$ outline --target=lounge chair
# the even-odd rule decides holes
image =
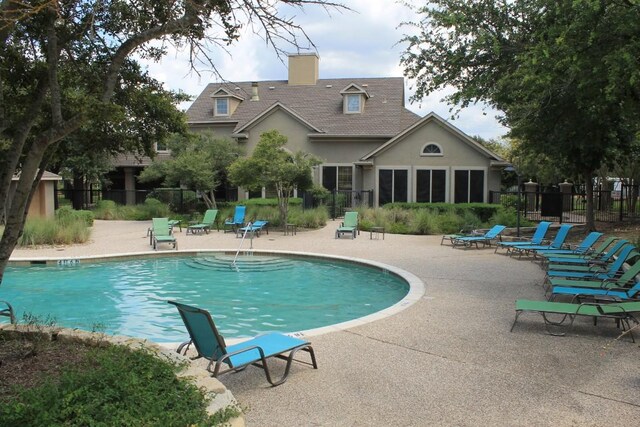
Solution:
[[[557,270],[547,270],[547,278],[572,278],[585,278],[595,280],[610,279],[622,274],[620,273],[625,262],[639,255],[640,253],[636,252],[634,246],[630,245],[623,248],[616,260],[607,266],[592,266],[593,270],[587,271]]]
[[[237,229],[244,226],[245,220],[246,206],[240,205],[236,205],[233,218],[229,218],[225,220],[224,227],[224,232],[232,232],[236,233]]]
[[[452,243],[455,238],[474,236],[482,235],[482,233],[477,231],[470,226],[464,226],[458,233],[452,234],[447,234],[442,236],[441,241],[442,246],[446,240]]]
[[[562,224],[559,229],[553,241],[548,245],[537,245],[525,244],[510,246],[508,249],[508,254],[511,255],[517,252],[521,256],[529,253],[536,250],[555,249],[564,249],[564,242],[569,232],[573,225],[569,224]]]
[[[215,223],[218,211],[218,210],[214,209],[210,209],[205,212],[205,214],[201,223],[189,225],[186,230],[186,234],[196,234],[196,233],[200,234],[204,232],[207,234],[211,230]]]
[[[356,238],[356,233],[359,234],[358,223],[358,212],[353,211],[351,212],[345,212],[344,220],[341,225],[336,231],[335,236],[336,239],[342,236],[343,234],[348,233],[352,236],[352,240]]]
[[[552,222],[545,221],[541,221],[536,228],[534,233],[531,238],[527,239],[522,238],[518,241],[500,242],[497,243],[494,253],[497,253],[498,249],[503,248],[507,248],[513,246],[521,245],[525,243],[533,245],[542,245],[544,242],[544,238]]]
[[[549,299],[553,300],[559,295],[569,295],[573,296],[580,295],[609,295],[625,299],[637,298],[638,283],[635,278],[640,272],[640,262],[637,262],[625,271],[623,275],[616,279],[606,279],[599,281],[560,279],[551,279],[551,294]],[[631,288],[627,285],[632,282]]]
[[[571,254],[582,255],[590,252],[593,245],[599,240],[603,233],[597,232],[590,232],[583,240],[580,244],[572,248],[571,247],[564,249],[549,249],[535,250],[535,256],[543,256],[557,254]]]
[[[261,233],[264,229],[268,235],[268,221],[261,220],[257,220],[253,222],[249,222],[245,227],[238,228],[236,232],[236,237],[241,237],[246,234],[253,236],[260,237]]]
[[[609,237],[591,253],[583,254],[552,254],[547,257],[545,257],[548,264],[556,263],[565,264],[587,265],[591,263],[598,263],[605,264],[624,246],[629,242],[623,239],[616,242],[609,250],[605,251],[618,237]]]
[[[483,247],[489,245],[487,246],[491,246],[491,241],[497,240],[502,232],[507,226],[501,225],[495,225],[483,235],[477,236],[471,236],[456,238],[452,240],[453,247],[461,246],[468,247],[474,244],[478,249],[478,243],[482,243]]]
[[[151,238],[152,240],[153,249],[157,250],[159,244],[164,243],[171,244],[176,251],[178,248],[178,244],[176,238],[170,233],[172,233],[168,218],[152,218],[152,226],[153,230]]]
[[[630,330],[629,319],[638,324],[636,317],[640,312],[640,302],[624,302],[605,304],[592,302],[579,304],[549,301],[516,300],[516,316],[511,328],[512,332],[520,315],[525,312],[533,312],[540,313],[544,320],[546,329],[549,334],[559,336],[566,335],[563,333],[552,332],[548,326],[565,326],[565,321],[570,320],[566,326],[570,328],[573,324],[574,320],[579,316],[585,316],[594,318],[594,321],[600,318],[610,318],[616,320],[617,323],[622,325],[623,330]],[[555,314],[563,316],[558,320],[550,320],[547,316],[551,314]],[[632,340],[635,341],[631,335]]]
[[[192,343],[197,353],[196,359],[202,357],[210,361],[206,368],[215,377],[231,371],[240,371],[250,365],[258,366],[264,370],[267,380],[273,387],[285,382],[289,374],[291,365],[293,361],[309,365],[316,369],[317,365],[314,351],[309,342],[304,340],[279,333],[268,333],[238,344],[227,346],[223,337],[219,333],[209,312],[205,310],[172,301],[167,302],[177,307],[191,339],[178,347],[177,352],[186,352]],[[277,380],[272,379],[267,360],[272,357],[286,360],[286,365],[283,376]],[[299,350],[309,353],[311,362],[307,362],[293,358]],[[227,369],[222,370],[224,364]]]
[[[583,257],[575,259],[551,258],[548,260],[555,260],[558,262],[551,262],[547,264],[547,270],[584,271],[588,271],[601,270],[605,269],[608,264],[615,261],[626,247],[628,242],[624,241],[625,243],[620,246],[619,250],[612,251],[617,245],[609,252],[606,255],[599,258],[592,259],[587,257]],[[617,253],[618,257],[613,256]]]

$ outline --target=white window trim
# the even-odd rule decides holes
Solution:
[[[343,105],[343,110],[344,114],[359,114],[362,112],[363,108],[363,95],[359,93],[346,93],[342,96],[344,96]],[[348,100],[350,96],[357,96],[359,99],[359,107],[358,111],[349,111],[348,106]]]
[[[412,197],[412,202],[417,202],[417,183],[418,185],[417,174],[418,170],[445,170],[445,199],[444,203],[450,203],[450,190],[451,172],[449,167],[438,167],[420,166],[418,167],[414,167],[412,177],[414,183]]]
[[[374,207],[379,207],[379,196],[380,192],[379,185],[379,170],[386,170],[390,169],[395,170],[407,170],[407,202],[411,202],[411,196],[415,194],[415,189],[413,184],[414,180],[413,181],[414,177],[410,166],[402,165],[381,165],[375,167],[375,195],[379,195],[376,197],[374,197]],[[395,202],[395,197],[393,197],[393,202]]]
[[[351,163],[323,163],[319,165],[319,180],[318,184],[322,186],[324,171],[323,169],[325,166],[330,167],[350,167],[352,170],[352,175],[351,184],[352,192],[355,187],[355,166]],[[338,178],[337,174],[338,172],[336,168],[336,184]]]
[[[167,147],[167,149],[159,150],[158,148],[158,144],[156,141],[154,144],[154,149],[156,153],[170,153],[170,151]]]
[[[214,115],[216,116],[225,117],[229,116],[230,106],[230,101],[228,97],[219,97],[217,98],[213,98],[215,99],[214,106]],[[225,100],[227,104],[227,112],[225,113],[219,113],[218,110],[218,100]]]
[[[420,151],[420,156],[423,157],[441,157],[444,155],[444,151],[441,145],[435,142],[426,142],[422,147]],[[424,149],[429,145],[433,145],[439,148],[440,152],[441,153],[424,153]]]
[[[475,170],[480,170],[484,171],[483,194],[483,199],[482,203],[487,203],[488,183],[488,167],[468,166],[457,166],[451,168],[451,185],[449,189],[450,199],[451,203],[454,203],[455,197],[455,172],[458,170],[464,170],[468,171]]]

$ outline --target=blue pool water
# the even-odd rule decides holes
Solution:
[[[242,257],[232,269],[230,257],[213,256],[153,258],[62,266],[39,265],[26,267],[7,267],[0,291],[0,296],[13,305],[19,320],[26,314],[44,321],[51,319],[59,326],[89,330],[96,329],[107,333],[145,338],[158,342],[177,342],[185,340],[187,335],[177,310],[166,301],[175,300],[209,310],[222,334],[227,337],[246,337],[269,331],[292,332],[320,327],[355,319],[387,308],[402,299],[409,290],[408,284],[397,276],[376,268],[350,263],[309,258],[266,257],[262,256]]]

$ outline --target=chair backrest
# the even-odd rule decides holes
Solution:
[[[608,261],[619,251],[629,243],[629,241],[625,239],[621,239],[608,251],[604,254],[602,256],[600,259],[603,261]]]
[[[545,221],[541,221],[538,225],[530,241],[530,243],[537,245],[542,243],[547,232],[551,224],[551,222]]]
[[[242,205],[237,205],[235,208],[234,216],[232,221],[236,224],[243,224],[244,222],[245,214],[246,210],[246,206]]]
[[[554,239],[550,245],[553,248],[561,248],[565,241],[569,231],[573,226],[574,225],[568,224],[562,224],[559,229]]]
[[[169,222],[168,218],[152,218],[152,227],[154,235],[159,236],[168,236],[171,234],[170,229]]]
[[[226,346],[223,338],[218,331],[209,312],[205,310],[173,301],[167,301],[172,305],[176,306],[199,356],[204,357],[210,360],[216,360],[227,353]]]
[[[609,268],[607,270],[608,275],[613,275],[617,272],[622,269],[623,264],[625,263],[627,259],[631,259],[636,256],[640,255],[639,253],[635,251],[636,247],[632,245],[628,245],[623,248],[614,262],[610,264]]]
[[[218,211],[217,209],[210,209],[205,212],[205,214],[202,223],[210,225],[214,223],[216,219]]]
[[[344,221],[344,223],[343,221],[345,227],[357,227],[358,225],[358,212],[352,211],[350,212],[345,212]]]
[[[592,255],[597,256],[603,254],[606,249],[616,240],[619,238],[615,237],[616,236],[611,236],[607,238],[594,250]]]
[[[257,220],[253,222],[252,225],[253,228],[261,228],[265,226],[268,222],[268,221],[261,220]]]
[[[590,247],[594,245],[599,238],[603,235],[603,233],[597,232],[590,232],[580,244],[576,247],[575,252],[582,253],[588,251]]]
[[[507,226],[501,225],[494,225],[490,230],[485,233],[484,237],[492,239],[498,236],[506,227]]]

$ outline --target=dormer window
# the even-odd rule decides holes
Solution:
[[[217,116],[228,116],[229,114],[229,99],[227,98],[216,98],[215,101],[215,111],[214,115]]]
[[[355,84],[351,84],[340,92],[343,97],[343,114],[359,114],[363,112],[364,108],[365,100],[369,98],[368,93],[361,87]]]

